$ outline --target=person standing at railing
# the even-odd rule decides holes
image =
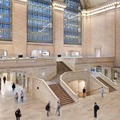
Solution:
[[[100,90],[101,95],[102,99],[104,96],[104,88],[102,86]]]

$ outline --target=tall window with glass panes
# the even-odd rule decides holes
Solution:
[[[80,0],[66,0],[64,1],[67,6],[67,7],[64,12],[64,44],[73,45],[81,45],[82,43],[82,39],[81,34],[82,36],[81,31],[82,33],[81,28],[81,7]]]
[[[28,42],[43,43],[53,43],[52,34],[52,13],[51,4],[52,0],[28,0],[28,36],[27,40]]]
[[[11,35],[11,0],[0,0],[0,41],[11,41],[12,40]]]

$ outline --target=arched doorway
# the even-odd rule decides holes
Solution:
[[[79,97],[82,97],[82,91],[85,86],[86,88],[86,82],[83,80],[76,80],[69,82],[68,85]]]

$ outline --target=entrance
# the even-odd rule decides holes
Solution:
[[[95,55],[96,57],[100,57],[101,55],[101,48],[95,48]]]
[[[12,82],[13,82],[24,88],[26,87],[26,72],[22,71],[18,71],[16,72],[12,72],[11,74],[11,78]]]

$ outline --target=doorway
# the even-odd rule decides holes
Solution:
[[[101,48],[95,48],[95,57],[101,57]]]

